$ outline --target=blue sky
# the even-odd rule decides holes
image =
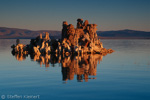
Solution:
[[[61,30],[62,28],[62,22],[65,21],[76,26],[76,20],[77,18],[81,18],[85,20],[87,19],[91,23],[95,23],[98,25],[97,29],[102,31],[111,30],[115,30],[130,29],[137,30],[150,31],[150,0],[0,0],[0,27],[4,27],[19,28],[35,30]]]

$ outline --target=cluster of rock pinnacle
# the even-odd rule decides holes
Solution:
[[[38,37],[34,38],[36,39],[31,39],[30,44],[26,45],[21,44],[17,43],[15,43],[17,44],[12,46],[14,54],[15,53],[32,54],[41,55],[45,54],[49,54],[53,53],[69,55],[74,54],[94,54],[98,53],[99,54],[104,54],[111,53],[114,51],[111,49],[106,50],[108,49],[103,48],[102,42],[100,42],[100,39],[98,39],[96,31],[97,31],[96,24],[89,24],[88,20],[85,20],[83,23],[83,19],[77,19],[77,24],[76,28],[71,24],[67,25],[69,24],[65,21],[63,23],[62,36],[60,40],[51,40],[47,31],[45,34],[45,35],[44,39],[41,33]]]

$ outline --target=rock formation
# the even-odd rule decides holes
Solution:
[[[62,37],[62,49],[63,53],[81,53],[79,54],[84,53],[102,53],[113,52],[113,50],[108,50],[104,48],[103,47],[102,42],[100,42],[100,39],[98,39],[96,31],[97,31],[96,24],[89,24],[88,20],[84,20],[86,21],[83,23],[83,19],[77,19],[77,25],[76,29],[72,24],[67,25],[69,24],[65,21],[63,22]]]
[[[18,38],[16,42],[16,43],[17,44],[12,46],[13,50],[14,53],[25,54],[30,54],[41,55],[53,53],[69,55],[74,54],[90,54],[88,53],[97,54],[95,53],[101,54],[105,54],[113,52],[113,50],[111,49],[106,50],[108,49],[103,48],[103,45],[101,41],[100,43],[100,39],[98,39],[96,31],[97,31],[96,24],[89,24],[88,20],[85,20],[83,23],[83,19],[77,19],[77,25],[75,29],[72,24],[68,24],[65,20],[63,23],[62,36],[61,40],[51,40],[48,32],[45,32],[45,36],[43,39],[42,34],[41,34],[34,39],[31,39],[30,44],[26,45],[20,44]]]
[[[49,33],[46,32],[45,34],[45,38],[42,37],[42,34],[41,34],[37,37],[35,38],[37,39],[31,39],[30,44],[26,45],[16,43],[16,47],[15,45],[10,46],[13,48],[13,52],[16,53],[18,53],[23,54],[21,53],[25,54],[23,53],[27,54],[27,53],[31,54],[29,53],[38,55],[45,54],[50,54],[51,50],[50,42]],[[17,40],[16,42],[18,42]]]

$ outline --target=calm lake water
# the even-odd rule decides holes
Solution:
[[[59,57],[53,56],[45,56],[48,58],[42,57],[33,56],[27,55],[29,56],[12,55],[10,46],[15,43],[16,40],[11,39],[11,40],[4,39],[0,39],[0,95],[2,99],[17,100],[32,100],[30,99],[36,100],[40,99],[41,100],[75,100],[150,100],[150,40],[141,40],[143,39],[135,40],[137,39],[131,40],[121,40],[117,39],[113,40],[109,39],[101,40],[105,48],[111,48],[116,51],[111,54],[105,56],[93,55],[88,55],[83,57],[67,58],[63,61],[63,65],[59,61]],[[26,44],[30,42],[30,40],[20,40],[20,42]]]

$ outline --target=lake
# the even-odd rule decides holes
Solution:
[[[84,55],[81,57],[78,56],[74,57],[66,57],[61,63],[60,59],[58,55],[54,56],[44,56],[38,57],[40,56],[26,55],[11,55],[11,45],[15,44],[16,40],[12,39],[0,39],[0,93],[1,99],[12,100],[39,100],[37,99],[44,100],[104,100],[150,100],[150,40],[138,39],[105,39],[101,40],[103,43],[104,47],[108,49],[111,48],[116,51],[111,54],[105,56],[99,55]],[[30,40],[21,39],[21,43],[28,44]]]

